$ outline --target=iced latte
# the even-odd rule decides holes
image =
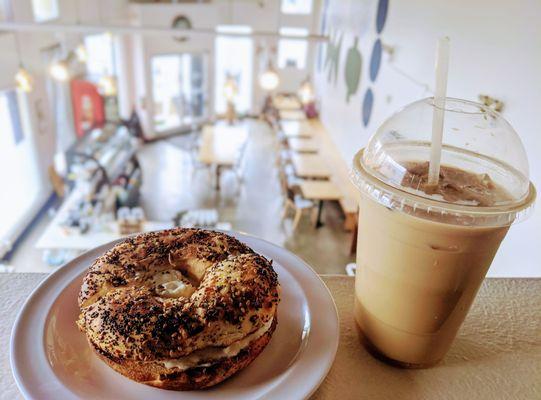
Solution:
[[[456,153],[456,157],[448,156],[442,159],[450,164],[442,164],[438,184],[429,186],[427,182],[428,166],[425,155],[426,144],[406,140],[395,132],[387,143],[380,136],[378,143],[373,142],[354,159],[354,176],[361,193],[358,238],[354,313],[362,341],[371,352],[384,360],[406,367],[427,367],[440,361],[448,350],[469,309],[498,249],[512,222],[520,216],[520,212],[530,207],[535,197],[535,189],[526,181],[527,193],[517,200],[518,182],[504,170],[505,165],[490,166],[487,162],[475,162],[479,154],[463,152],[459,147],[447,151]]]

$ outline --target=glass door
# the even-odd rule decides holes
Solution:
[[[205,62],[203,54],[185,54],[172,54],[155,56],[151,58],[153,108],[154,114],[153,121],[155,132],[159,134],[172,133],[178,129],[199,121],[206,115],[205,102]]]
[[[249,26],[235,25],[221,25],[216,28],[218,35],[215,40],[215,112],[220,115],[225,113],[227,108],[227,101],[225,95],[225,86],[227,81],[233,79],[237,88],[237,92],[233,101],[237,113],[243,114],[248,113],[252,110],[253,82],[253,40],[249,37],[239,37],[233,36],[230,34],[242,33],[249,34],[252,30]]]

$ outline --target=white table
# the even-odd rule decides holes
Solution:
[[[296,96],[290,95],[275,95],[272,99],[273,106],[278,110],[298,110],[302,108],[302,104]]]
[[[287,138],[314,138],[314,130],[308,122],[304,121],[281,121],[280,126],[282,131]]]
[[[294,151],[300,153],[317,153],[319,150],[319,145],[318,141],[312,138],[294,137],[289,137],[287,140],[289,148]]]
[[[324,159],[319,154],[313,154],[293,153],[291,156],[291,160],[297,176],[301,178],[312,179],[327,179],[331,177],[331,172]]]
[[[306,120],[306,115],[304,111],[302,110],[279,110],[279,118],[282,120],[288,120],[299,121]]]
[[[215,124],[217,125],[204,127],[202,134],[198,159],[202,163],[216,166],[216,189],[220,190],[220,175],[222,167],[233,167],[235,164],[243,147],[246,143],[248,138],[248,128],[245,124],[239,125],[235,125]]]
[[[338,200],[343,197],[342,193],[338,187],[331,181],[319,180],[302,180],[299,184],[300,190],[304,198],[318,202],[318,210],[316,222],[316,229],[322,226],[321,218],[324,201],[334,200]]]

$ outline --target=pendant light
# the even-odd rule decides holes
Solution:
[[[99,79],[98,86],[102,95],[106,97],[116,96],[117,92],[117,85],[115,77],[110,75],[104,75]]]
[[[68,59],[62,60],[57,61],[50,65],[49,69],[49,73],[53,79],[58,81],[63,82],[67,81],[70,77]]]
[[[88,59],[88,53],[84,43],[80,43],[75,49],[74,51],[78,61],[81,63],[86,63]]]
[[[86,48],[84,42],[80,42],[76,47],[74,51],[77,59],[80,63],[86,63],[88,59],[88,53]],[[74,6],[75,4],[76,21],[76,25],[80,25],[79,12],[78,1],[80,0],[76,0]]]
[[[306,105],[314,101],[314,91],[309,75],[301,84],[297,94],[298,94],[302,104]]]
[[[279,76],[277,72],[273,67],[272,62],[269,60],[266,70],[260,75],[259,80],[260,87],[264,90],[269,92],[275,90],[278,86],[280,82]]]
[[[237,84],[234,78],[229,74],[228,74],[225,81],[223,91],[225,97],[228,102],[234,100],[238,93],[238,89]]]
[[[114,37],[111,31],[106,31],[105,34],[110,42],[111,46],[112,72],[111,70],[109,74],[108,71],[104,70],[103,73],[98,82],[98,87],[101,94],[106,97],[113,97],[117,95],[118,90],[117,79],[114,74],[116,70],[116,58],[114,42],[113,43]],[[101,22],[101,16],[100,19]]]
[[[34,82],[32,75],[29,72],[24,66],[22,60],[19,41],[17,33],[14,33],[15,44],[16,46],[16,50],[19,62],[19,67],[17,72],[14,78],[16,85],[17,89],[27,93],[32,91]]]
[[[24,92],[28,93],[32,91],[33,89],[33,78],[32,76],[21,64],[16,74],[15,75],[15,80],[17,88],[18,89]]]

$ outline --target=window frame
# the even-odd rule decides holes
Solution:
[[[314,0],[303,0],[309,2],[308,7],[304,8],[300,8],[297,4],[297,9],[295,5],[287,5],[288,0],[281,0],[280,3],[280,12],[285,15],[309,15],[313,12],[314,6]]]
[[[38,12],[39,10],[36,9],[37,4],[39,4],[40,0],[30,0],[31,5],[33,18],[34,22],[39,23],[49,22],[56,20],[60,18],[60,9],[59,0],[49,0],[53,6],[49,11],[47,15],[39,15]]]
[[[175,53],[170,52],[153,54],[149,59],[150,79],[150,100],[153,104],[152,108],[152,117],[151,121],[154,131],[160,135],[174,132],[180,128],[183,128],[206,118],[209,114],[208,95],[208,58],[206,52],[188,51]],[[198,91],[192,92],[194,88],[190,87],[191,95],[197,94],[202,96],[202,102],[203,110],[202,114],[189,119],[187,115],[179,115],[179,125],[160,127],[157,123],[156,118],[157,114],[154,105],[156,101],[155,92],[155,88],[154,63],[156,59],[163,57],[173,57],[180,58],[181,69],[184,55],[192,58],[197,57],[201,58],[202,66],[202,84]],[[187,81],[183,80],[180,83],[180,92],[183,93]]]
[[[216,26],[217,34],[215,38],[214,45],[215,50],[214,57],[214,72],[213,76],[214,84],[214,99],[212,108],[214,113],[220,115],[225,114],[227,107],[227,103],[224,99],[223,94],[223,88],[226,77],[218,78],[219,68],[222,64],[217,60],[220,54],[219,47],[220,40],[229,39],[244,41],[243,45],[249,46],[249,68],[247,68],[248,73],[246,85],[239,85],[235,105],[238,113],[244,114],[252,112],[254,105],[255,92],[254,84],[256,77],[254,72],[255,42],[250,36],[240,36],[236,37],[228,34],[249,34],[253,32],[253,27],[249,25],[235,25],[225,24]],[[242,101],[238,99],[242,92],[245,96]]]
[[[308,44],[306,40],[309,34],[309,29],[304,27],[291,27],[280,27],[279,32],[280,36],[296,36],[300,39],[286,38],[280,38],[278,44],[277,63],[279,69],[289,69],[304,70],[307,68],[308,50]],[[292,44],[297,45],[301,44],[303,48],[302,62],[294,64],[296,66],[291,66],[286,63],[283,55],[284,47],[288,45]]]
[[[111,71],[106,71],[102,69],[101,71],[92,71],[89,69],[89,65],[92,65],[92,62],[87,61],[85,65],[85,75],[92,81],[98,82],[101,77],[108,76],[116,76],[117,72],[116,68],[117,69],[115,57],[115,38],[109,33],[92,33],[84,36],[83,40],[88,56],[89,61],[92,57],[89,51],[88,40],[89,37],[104,37],[108,38],[109,44],[110,53],[108,56],[109,60],[109,65],[105,66]]]

